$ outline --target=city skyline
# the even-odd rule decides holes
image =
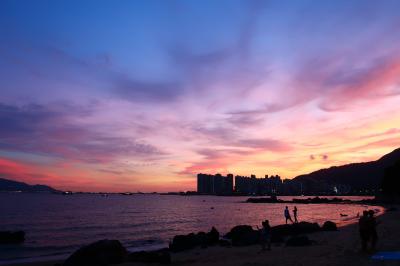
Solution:
[[[266,171],[288,179],[323,168],[338,165],[376,160],[400,146],[400,34],[398,30],[400,1],[200,1],[82,1],[0,1],[0,177],[36,184],[46,184],[61,190],[122,192],[127,191],[159,192],[195,190],[197,172],[245,175],[251,172],[259,177]]]

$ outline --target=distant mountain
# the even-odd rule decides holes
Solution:
[[[23,191],[21,192],[59,192],[59,191],[49,186],[43,185],[31,185],[24,183],[2,178],[0,178],[0,192]]]
[[[316,171],[309,174],[306,174],[295,177],[291,182],[293,184],[297,184],[301,183],[303,190],[310,192],[316,192],[328,187],[337,186],[344,186],[349,188],[353,191],[357,190],[374,189],[380,188],[385,169],[393,165],[400,160],[400,147],[390,153],[385,155],[378,160],[369,162],[349,164],[341,166],[336,166]]]

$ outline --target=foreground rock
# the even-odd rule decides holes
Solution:
[[[171,262],[171,256],[169,252],[169,249],[160,249],[162,250],[152,251],[143,251],[130,253],[127,257],[126,261],[129,262],[138,262],[149,263],[170,264]]]
[[[23,231],[18,231],[12,232],[14,231],[0,231],[0,244],[16,244],[23,243],[25,240],[25,232]]]
[[[225,235],[226,238],[231,239],[233,247],[234,246],[244,246],[256,244],[259,242],[259,235],[260,235],[258,231],[253,229],[251,226],[247,225],[239,225],[234,227],[233,227],[230,232]]]
[[[199,246],[205,247],[213,245],[218,244],[219,240],[219,233],[213,226],[211,230],[211,231],[207,233],[203,232],[196,233],[198,234],[193,233],[186,235],[178,235],[174,237],[172,243],[170,243],[169,247],[171,251],[176,252],[182,251],[194,248],[194,247]]]
[[[318,223],[300,222],[301,223],[289,224],[285,224],[272,227],[272,237],[276,236],[274,237],[280,236],[282,237],[291,235],[295,235],[312,233],[320,231],[321,229]]]
[[[79,249],[75,252],[64,262],[63,266],[85,266],[89,265],[104,266],[106,265],[122,263],[125,259],[128,254],[127,250],[126,250],[118,240],[100,240]]]
[[[321,229],[324,231],[337,231],[337,226],[334,222],[330,221],[326,221],[323,225]]]
[[[284,241],[285,237],[289,236],[293,236],[317,232],[321,230],[321,227],[317,223],[302,222],[294,224],[287,224],[275,226],[271,228],[271,242],[275,243]],[[260,232],[258,230],[254,230],[251,226],[247,225],[240,225],[232,228],[230,232],[225,235],[226,238],[231,239],[233,246],[244,246],[253,245],[259,243]]]

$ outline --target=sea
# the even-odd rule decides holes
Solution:
[[[272,226],[284,223],[283,211],[286,205],[291,211],[296,204],[298,211],[299,221],[318,222],[321,226],[324,221],[329,220],[336,222],[341,226],[357,221],[357,214],[367,209],[373,209],[378,212],[383,212],[383,207],[354,204],[315,204],[245,203],[247,197],[197,196],[164,195],[154,194],[135,194],[131,195],[109,194],[107,196],[98,194],[78,194],[68,195],[33,193],[0,193],[0,231],[9,230],[22,230],[26,232],[26,240],[23,244],[15,245],[0,245],[0,265],[15,263],[66,259],[74,251],[84,245],[103,239],[117,239],[130,251],[159,249],[167,246],[175,235],[201,231],[209,231],[214,225],[221,234],[227,233],[232,227],[242,224],[247,224],[255,227],[260,226],[263,220],[268,219]],[[369,197],[340,197],[355,200],[365,199]],[[294,197],[277,197],[281,199],[289,200]]]

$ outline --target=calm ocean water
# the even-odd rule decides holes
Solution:
[[[169,241],[174,235],[200,231],[208,231],[213,225],[222,233],[228,232],[233,226],[241,224],[258,225],[265,219],[269,219],[272,226],[284,223],[283,210],[286,205],[292,210],[294,204],[257,204],[243,203],[248,197],[183,196],[157,195],[134,195],[130,196],[112,195],[105,197],[98,195],[75,195],[69,196],[45,194],[0,193],[0,230],[24,230],[26,234],[26,242],[21,245],[0,246],[0,264],[24,260],[30,261],[66,257],[80,246],[102,239],[119,239],[129,250],[160,248],[168,245]],[[369,207],[364,205],[314,204],[305,205],[297,204],[299,220],[322,223],[328,219],[343,224],[354,221],[357,214],[367,208],[382,209],[379,207]],[[340,213],[348,214],[348,217],[341,217]],[[361,199],[356,196],[351,199]],[[279,197],[288,199],[293,197]]]

